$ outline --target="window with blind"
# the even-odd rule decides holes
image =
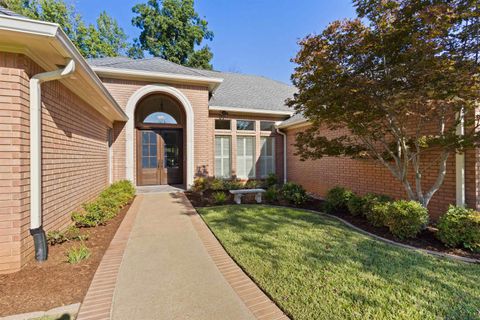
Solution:
[[[275,138],[271,137],[261,137],[260,142],[261,147],[261,151],[259,160],[260,164],[260,177],[263,178],[267,177],[271,173],[275,173]]]
[[[246,179],[255,177],[255,137],[246,137],[238,136],[237,139],[237,175],[239,178]]]
[[[215,136],[215,176],[219,178],[231,178],[231,137],[227,136]]]

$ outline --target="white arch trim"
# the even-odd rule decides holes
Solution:
[[[126,125],[126,178],[132,182],[136,181],[135,176],[135,163],[134,158],[136,153],[134,149],[135,129],[135,110],[138,103],[141,99],[147,95],[155,93],[161,93],[170,95],[176,98],[183,107],[186,115],[186,180],[185,182],[187,189],[193,185],[194,173],[194,112],[191,104],[187,97],[182,92],[175,88],[170,86],[158,84],[144,86],[137,90],[128,100],[126,108],[126,113],[129,118]]]

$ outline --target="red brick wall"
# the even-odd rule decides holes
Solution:
[[[43,227],[46,231],[64,228],[70,223],[70,213],[79,208],[82,203],[94,197],[108,185],[108,156],[107,133],[110,122],[86,103],[58,82],[57,81],[42,84],[42,161],[43,165],[42,182]],[[33,257],[33,243],[29,231],[30,212],[29,205],[29,77],[43,71],[29,59],[19,54],[0,53],[0,183],[2,187],[0,193],[0,273],[16,271]]]
[[[328,190],[336,186],[344,186],[361,195],[370,192],[386,194],[398,199],[406,198],[406,193],[402,184],[385,167],[370,160],[354,160],[347,158],[341,158],[327,157],[317,160],[300,161],[299,157],[294,155],[296,150],[294,146],[296,133],[302,130],[302,128],[296,128],[287,130],[287,154],[288,180],[298,183],[305,187],[308,191],[321,197],[325,196]],[[444,213],[449,204],[456,204],[455,155],[449,157],[445,180],[441,188],[432,199],[429,206],[430,215],[435,220]],[[466,153],[466,200],[468,205],[474,208],[478,208],[477,186],[478,164],[479,153],[473,150]],[[434,170],[424,173],[424,189],[431,185],[436,177],[436,171],[437,166],[433,166]],[[424,160],[432,162],[433,156]]]

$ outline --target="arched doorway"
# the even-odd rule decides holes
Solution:
[[[183,185],[185,176],[184,139],[184,127],[186,119],[184,110],[174,98],[164,94],[150,94],[138,102],[135,111],[136,151],[136,174],[137,185],[141,186],[156,185]]]

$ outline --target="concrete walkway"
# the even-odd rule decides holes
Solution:
[[[113,299],[112,318],[116,320],[130,319],[211,319],[255,319],[252,314],[222,275],[208,254],[192,224],[190,216],[191,212],[183,194],[163,193],[155,194],[144,194],[127,246],[120,269]]]

